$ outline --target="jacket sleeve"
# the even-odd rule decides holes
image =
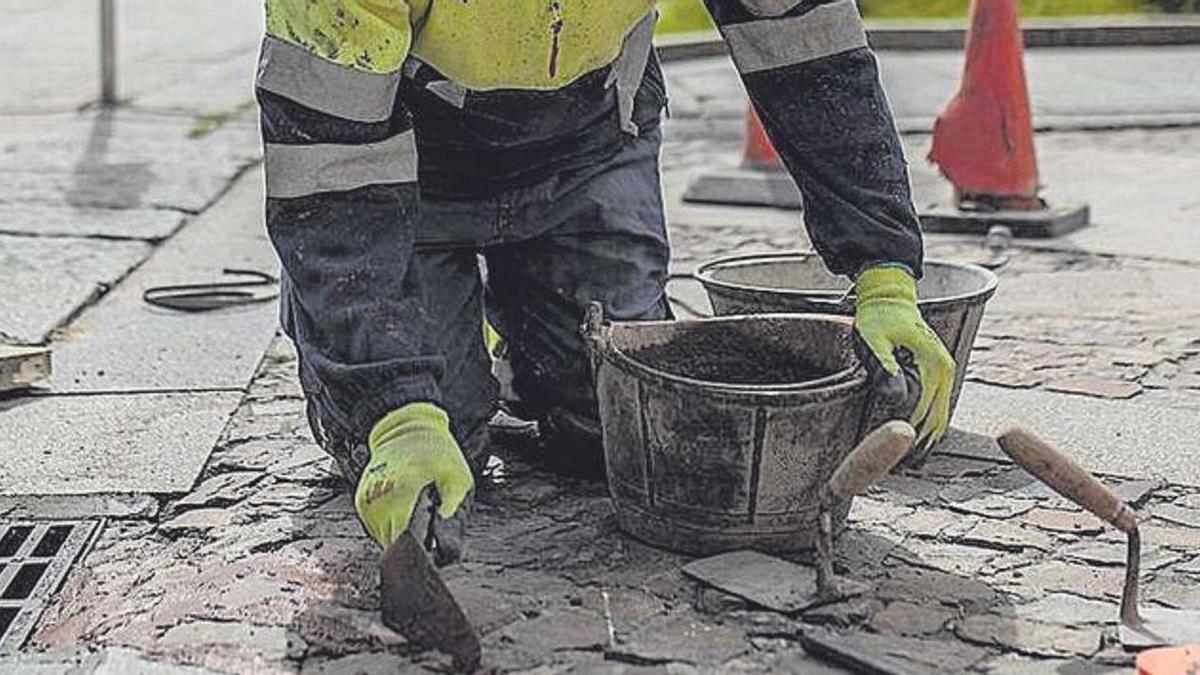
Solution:
[[[437,402],[441,360],[430,346],[428,318],[422,308],[420,280],[412,259],[418,213],[417,162],[411,118],[397,94],[402,64],[412,41],[410,9],[406,0],[266,0],[267,33],[262,44],[256,90],[260,108],[266,176],[266,223],[283,268],[282,324],[299,349],[303,387],[316,404],[323,428],[361,440],[384,413],[417,400]]]
[[[919,275],[922,268],[922,238],[912,201],[906,161],[889,105],[880,82],[876,60],[867,43],[855,0],[705,0],[725,39],[751,99],[775,147],[800,188],[804,200],[805,220],[811,239],[832,272],[851,275],[874,263],[900,263]]]

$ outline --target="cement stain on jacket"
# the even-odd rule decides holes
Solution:
[[[553,79],[557,76],[560,47],[560,38],[565,22],[562,16],[562,5],[560,0],[552,0],[550,7],[553,17],[550,27],[552,40],[550,51],[548,73],[549,77]]]

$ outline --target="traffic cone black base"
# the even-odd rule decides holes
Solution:
[[[986,235],[993,226],[1001,225],[1008,228],[1014,238],[1037,239],[1060,237],[1085,227],[1090,224],[1090,208],[1085,204],[1061,204],[1032,210],[1006,210],[965,209],[952,206],[936,206],[920,211],[921,228],[926,232]]]
[[[684,202],[746,206],[763,206],[787,209],[801,209],[801,195],[796,185],[789,175],[785,173],[740,168],[711,171],[700,175],[689,185],[683,196]]]

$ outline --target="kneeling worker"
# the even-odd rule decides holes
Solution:
[[[596,403],[579,330],[587,303],[598,300],[614,320],[655,320],[670,316],[664,292],[669,256],[660,183],[660,117],[666,101],[663,75],[650,42],[656,17],[653,0],[266,0],[266,25],[257,84],[265,149],[267,229],[283,265],[282,323],[298,348],[301,380],[318,440],[357,486],[356,507],[369,533],[385,547],[408,527],[420,492],[434,485],[445,518],[462,506],[485,453],[483,439],[498,399],[480,319],[484,313],[507,341],[516,393],[571,462],[594,465],[601,455]],[[946,432],[954,362],[917,310],[915,280],[922,270],[922,240],[911,200],[905,158],[854,0],[706,0],[764,125],[803,194],[810,237],[831,271],[854,277],[858,295],[856,329],[887,373],[897,374],[896,350],[909,351],[919,371],[922,393],[912,418],[924,439],[936,439]]]

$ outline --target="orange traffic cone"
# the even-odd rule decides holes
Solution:
[[[746,116],[746,131],[743,149],[742,168],[764,171],[785,171],[782,164],[782,160],[770,141],[760,118],[752,106],[748,104]]]
[[[1181,647],[1171,647],[1151,649],[1140,653],[1136,660],[1137,675],[1193,675],[1200,672],[1200,644]]]
[[[971,23],[967,37],[965,66],[960,90],[935,123],[930,158],[954,186],[955,208],[949,212],[937,210],[921,217],[926,230],[985,233],[992,225],[1008,225],[1015,236],[1056,236],[1088,224],[1087,207],[1052,209],[1041,198],[1030,105],[1024,65],[1024,49],[1015,0],[971,0]]]
[[[747,108],[742,160],[739,169],[709,171],[700,175],[689,185],[683,197],[684,201],[692,202],[755,206],[770,206],[793,209],[801,209],[801,197],[798,189],[768,137],[761,121],[752,106],[748,104]]]

